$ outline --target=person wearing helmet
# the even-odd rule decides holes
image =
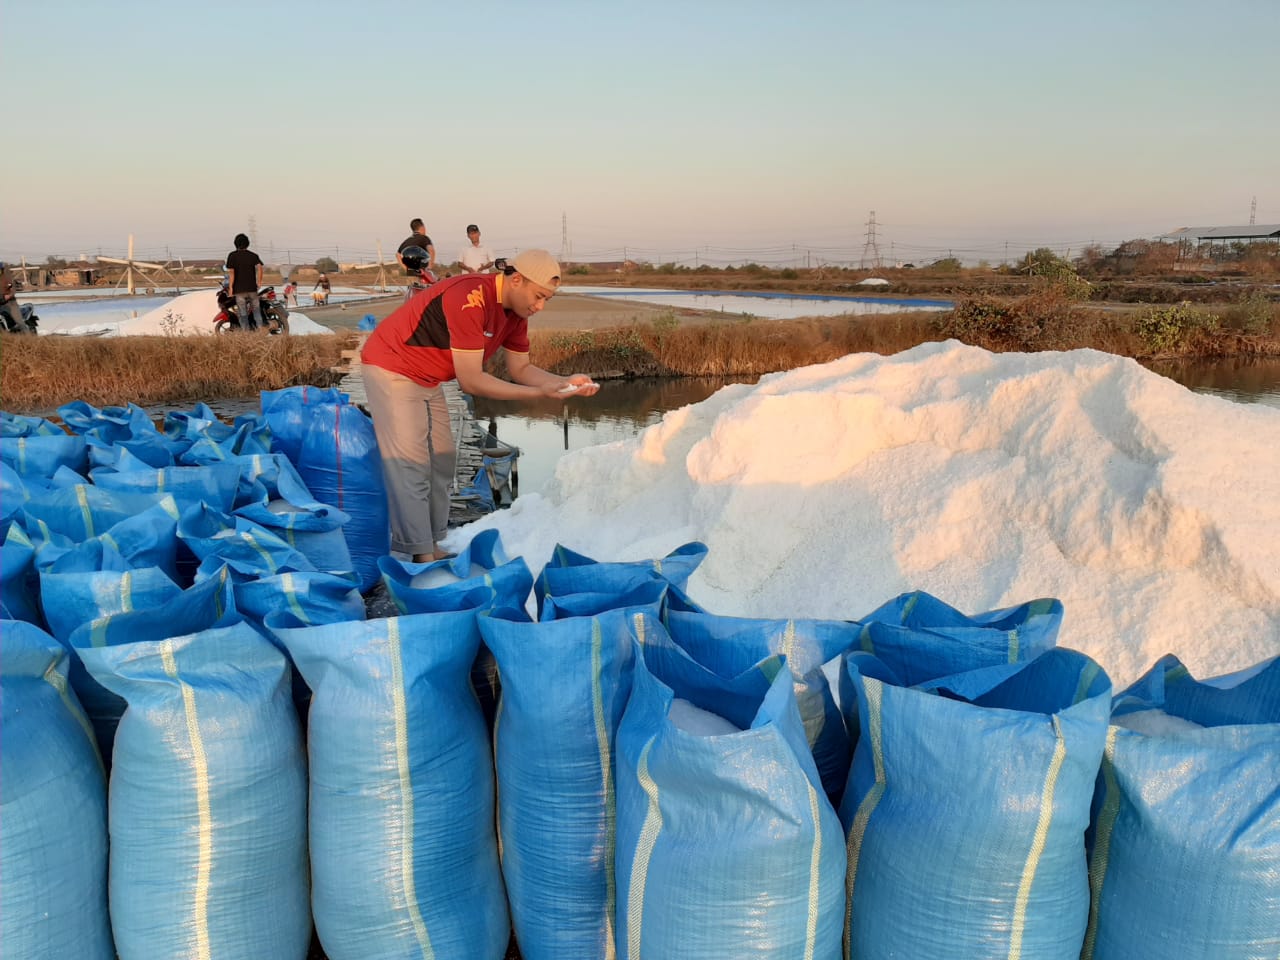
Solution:
[[[456,378],[463,392],[498,399],[520,399],[584,397],[594,395],[599,387],[585,373],[562,377],[529,363],[528,319],[540,311],[557,291],[561,281],[560,266],[548,251],[533,249],[522,252],[504,272],[495,274],[461,274],[424,288],[380,322],[365,343],[361,355],[364,384],[376,434],[387,492],[392,549],[412,556],[416,563],[447,557],[439,545],[447,533],[451,488],[456,464],[456,448],[442,383]],[[484,371],[484,363],[502,347],[506,350],[506,366],[512,383]]]

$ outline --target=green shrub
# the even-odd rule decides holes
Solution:
[[[1261,290],[1252,290],[1242,295],[1234,304],[1224,310],[1222,316],[1223,326],[1228,329],[1248,335],[1264,335],[1270,333],[1275,322],[1280,313],[1280,304],[1272,303]]]
[[[1172,306],[1149,309],[1139,314],[1135,321],[1135,331],[1146,348],[1154,354],[1174,353],[1187,350],[1217,330],[1220,324],[1219,318],[1215,315],[1194,310],[1189,303],[1183,302]]]

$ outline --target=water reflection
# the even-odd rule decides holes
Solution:
[[[1242,403],[1255,403],[1280,408],[1280,358],[1251,359],[1247,358],[1231,358],[1214,361],[1166,361],[1148,364],[1150,369],[1179,383],[1196,392],[1214,395]]]

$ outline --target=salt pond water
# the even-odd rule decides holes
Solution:
[[[1215,675],[1280,653],[1280,410],[1196,394],[1128,360],[1093,351],[999,355],[953,343],[924,345],[891,357],[860,354],[723,389],[705,401],[673,411],[637,437],[568,453],[541,494],[523,492],[512,508],[456,531],[447,543],[456,548],[481,529],[498,527],[509,552],[539,569],[557,542],[603,560],[655,558],[692,539],[707,542],[711,554],[689,583],[689,594],[715,612],[742,616],[856,618],[907,589],[924,589],[972,613],[1044,596],[1060,597],[1067,610],[1060,643],[1090,653],[1123,685],[1168,651],[1178,654],[1198,676]]]
[[[954,306],[950,301],[858,296],[824,296],[771,293],[706,291],[700,292],[595,286],[565,287],[561,295],[578,294],[625,299],[685,309],[714,310],[737,315],[745,314],[770,319],[885,313],[922,310],[935,311],[949,310]]]

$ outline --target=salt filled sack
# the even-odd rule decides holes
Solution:
[[[844,911],[845,861],[839,820],[825,796],[794,697],[792,677],[781,657],[773,655],[735,678],[716,677],[674,645],[650,636],[663,630],[653,623],[637,655],[633,690],[617,734],[617,955],[628,960],[675,958],[838,958]]]
[[[173,496],[180,513],[195,504],[202,502],[228,513],[233,507],[241,472],[236,464],[223,462],[201,466],[174,466],[155,469],[122,456],[113,467],[94,470],[91,477],[95,486],[104,490],[143,493],[166,493]]]
[[[290,672],[283,654],[245,623],[159,640],[80,650],[85,664],[98,682],[129,702],[116,737],[110,788],[110,909],[112,929],[120,956],[163,960],[196,957],[262,957],[303,960],[310,944],[311,920],[308,906],[305,761],[297,717],[289,694]]]
[[[346,404],[348,396],[333,388],[322,388],[314,386],[295,386],[276,390],[260,391],[260,405],[262,413],[271,430],[272,448],[285,454],[292,463],[297,464],[307,426],[313,407],[320,404]]]
[[[86,473],[89,465],[86,439],[82,437],[66,435],[60,431],[57,435],[44,435],[9,437],[0,437],[0,461],[6,463],[22,477],[40,478],[52,476],[61,465],[82,474]]]
[[[794,681],[798,709],[828,797],[838,803],[847,779],[851,747],[843,718],[832,693],[822,665],[836,659],[857,642],[861,628],[855,622],[793,619],[783,620],[747,619],[673,610],[666,615],[665,623],[672,639],[698,663],[723,677],[736,676],[774,653],[783,656]]]
[[[70,672],[71,683],[93,726],[103,758],[110,764],[113,755],[116,730],[126,708],[126,700],[114,689],[99,682],[87,667],[87,651],[115,646],[131,646],[140,642],[151,642],[237,623],[242,619],[235,607],[230,574],[222,567],[219,574],[178,593],[158,605],[108,613],[75,627],[66,642],[75,655]]]
[[[39,582],[34,563],[35,557],[35,547],[21,526],[16,523],[10,526],[0,547],[0,618],[8,620],[20,620],[43,627],[45,623],[39,601]]]
[[[503,689],[494,731],[502,863],[517,941],[524,960],[596,960],[612,955],[616,904],[614,848],[615,825],[614,740],[631,688],[635,641],[647,620],[641,611],[611,610],[594,616],[530,623],[523,609],[494,611],[478,620],[483,638],[497,660]]]
[[[474,611],[466,610],[308,627],[281,613],[268,618],[267,625],[289,652],[313,692],[308,722],[310,789],[309,822],[314,917],[319,938],[330,960],[364,960],[371,957],[435,957],[441,960],[501,960],[510,934],[494,831],[494,780],[488,733],[467,677],[479,643]]]
[[[0,623],[0,729],[4,730],[0,760],[0,954],[24,960],[114,960],[107,910],[107,814],[105,777],[89,724],[67,683],[67,653],[53,638],[28,623],[6,620]]]
[[[1174,956],[1191,960],[1243,960],[1280,954],[1280,657],[1233,675],[1198,682],[1175,656],[1165,656],[1116,700],[1094,801],[1094,821],[1089,835],[1092,906],[1084,960],[1152,960]]]
[[[624,562],[600,562],[557,544],[550,559],[534,583],[539,615],[546,596],[563,596],[576,593],[622,593],[643,582],[659,579],[670,583],[679,595],[689,578],[706,557],[708,548],[703,543],[689,542],[660,559]],[[685,602],[683,609],[699,609],[691,603]]]
[[[167,603],[182,593],[181,588],[163,571],[156,566],[135,569],[58,572],[56,567],[39,574],[41,601],[51,632],[58,640],[66,642],[78,627],[97,619],[137,609],[147,609]]]
[[[489,595],[485,607],[524,607],[533,585],[533,576],[522,558],[507,559],[497,530],[480,532],[452,558],[424,563],[415,563],[387,555],[379,558],[376,564],[389,595],[398,610],[404,614],[451,609],[449,597],[460,597],[478,589]]]
[[[959,673],[913,687],[902,686],[884,664],[868,654],[853,654],[845,660],[854,680],[861,731],[840,812],[847,834],[849,899],[846,935],[850,954],[857,958],[1018,956],[1026,960],[1076,960],[1085,937],[1089,896],[1083,838],[1109,720],[1111,684],[1101,667],[1082,653],[1054,648],[1032,661]]]

